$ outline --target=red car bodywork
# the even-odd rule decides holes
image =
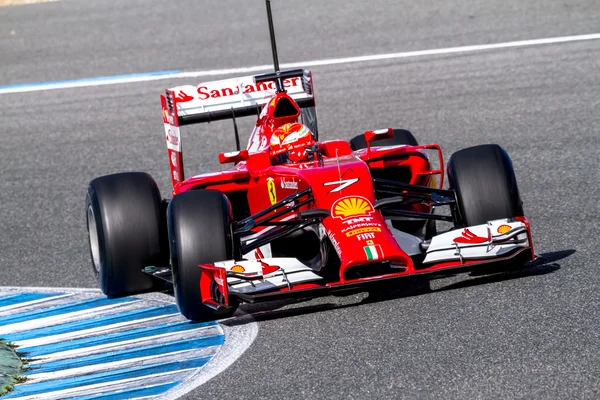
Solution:
[[[376,147],[376,140],[390,136],[392,130],[382,134],[371,131],[365,133],[368,148],[354,151],[347,140],[335,140],[318,142],[319,157],[307,162],[292,164],[272,165],[267,144],[274,130],[283,124],[300,120],[301,109],[293,98],[285,92],[277,92],[265,103],[259,115],[247,149],[219,155],[222,163],[237,163],[229,170],[184,179],[183,160],[180,151],[169,147],[169,156],[173,186],[172,196],[193,189],[211,189],[221,191],[232,200],[234,216],[238,212],[234,198],[247,198],[247,208],[244,215],[237,215],[237,220],[260,213],[283,199],[310,188],[312,194],[311,201],[292,211],[277,217],[276,221],[293,219],[304,210],[325,210],[330,213],[322,218],[321,223],[339,258],[339,279],[322,283],[307,283],[281,288],[264,293],[242,297],[246,301],[273,298],[293,291],[299,295],[304,292],[307,296],[344,287],[360,286],[364,283],[386,280],[411,275],[468,268],[502,259],[463,260],[426,265],[421,264],[418,257],[410,256],[402,249],[388,226],[382,213],[373,206],[377,201],[372,174],[379,169],[406,175],[405,183],[419,187],[442,189],[444,176],[442,154],[438,145]],[[199,265],[203,269],[201,281],[202,302],[216,308],[228,305],[227,271],[213,265]],[[167,90],[167,96],[161,96],[165,126],[178,129],[178,100],[187,100],[190,94]],[[396,266],[394,270],[359,278],[347,273],[353,269],[383,262]],[[420,213],[431,213],[432,205],[425,201],[406,205],[404,209]],[[218,304],[210,295],[210,284],[217,282],[226,304]],[[288,112],[283,116],[277,116],[278,107],[282,102],[295,107],[295,112]],[[180,140],[178,131],[172,135],[166,130],[166,141],[171,144]],[[531,243],[530,247],[510,254],[507,259],[526,252],[534,258]],[[436,153],[439,164],[432,167],[427,151]],[[200,95],[209,93],[206,87],[201,87]],[[259,233],[265,227],[257,227],[252,231]],[[287,86],[292,84],[292,80],[285,80]],[[282,211],[275,208],[270,214]]]

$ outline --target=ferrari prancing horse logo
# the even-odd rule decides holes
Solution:
[[[272,205],[276,204],[277,203],[277,199],[275,186],[274,179],[272,178],[267,178],[267,184],[269,197]]]

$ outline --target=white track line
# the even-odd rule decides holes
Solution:
[[[76,321],[89,319],[91,315],[95,317],[105,316],[108,312],[118,308],[117,312],[128,311],[135,311],[134,307],[138,307],[139,299],[127,302],[123,302],[90,308],[73,312],[67,312],[48,317],[44,317],[11,324],[0,327],[0,334],[8,334],[21,332],[63,324]]]
[[[120,350],[126,350],[131,348],[170,342],[171,341],[206,337],[220,334],[220,329],[219,325],[210,325],[184,331],[162,333],[156,335],[108,343],[52,353],[36,357],[30,362],[31,365],[42,364],[46,362],[62,360],[70,358],[83,357],[91,355]]]
[[[57,2],[61,0],[0,0],[0,7],[5,6],[27,5],[34,4],[53,2]]]
[[[177,375],[193,370],[193,369],[184,369],[176,371],[172,371],[138,377],[125,379],[117,381],[111,381],[65,389],[61,389],[49,392],[16,397],[12,400],[28,400],[63,399],[68,397],[85,396],[122,389],[128,389],[133,387],[125,385],[139,382],[145,385],[148,382],[156,383],[159,379]],[[165,383],[170,381],[166,380]]]
[[[45,381],[62,379],[96,373],[100,373],[134,367],[138,367],[155,364],[156,362],[163,363],[175,362],[200,357],[214,356],[221,345],[205,347],[200,350],[192,349],[181,350],[168,353],[144,356],[116,361],[112,361],[99,364],[94,364],[72,368],[67,368],[55,371],[27,375],[27,381],[21,386]]]
[[[511,48],[530,46],[594,40],[600,39],[600,33],[515,41],[492,44],[486,44],[404,52],[318,60],[281,64],[281,69],[304,67],[309,67],[364,62],[406,58],[482,51]],[[30,85],[11,85],[0,89],[0,94],[40,91],[109,85],[171,79],[192,78],[254,73],[271,69],[272,65],[260,65],[251,67],[207,70],[190,72],[178,72],[169,74],[138,76],[120,76],[113,79],[109,77],[84,79],[74,81],[34,83]]]
[[[71,292],[70,294],[60,295],[33,300],[0,307],[0,314],[4,313],[8,311],[13,311],[18,309],[25,308],[42,303],[46,304],[48,308],[57,305],[61,304],[55,304],[55,300],[63,300],[74,295]]]
[[[117,323],[104,325],[97,327],[48,336],[44,336],[37,338],[18,341],[19,347],[26,348],[57,343],[86,337],[90,337],[100,335],[105,335],[118,332],[123,328],[131,326],[136,326],[146,322],[155,321],[172,318],[177,314],[169,314],[165,315],[162,315]]]

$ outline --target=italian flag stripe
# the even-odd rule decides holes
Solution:
[[[366,254],[368,260],[376,260],[382,258],[382,251],[380,245],[372,245],[364,247],[364,250]]]

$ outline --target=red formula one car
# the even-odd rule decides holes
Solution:
[[[275,52],[275,73],[169,88],[161,98],[173,188],[171,200],[163,200],[153,179],[145,173],[125,173],[99,177],[90,183],[86,204],[90,246],[95,274],[105,295],[120,296],[152,291],[172,290],[182,315],[195,321],[232,315],[238,304],[286,298],[311,298],[335,293],[377,290],[377,286],[412,276],[497,271],[499,267],[520,265],[535,258],[528,223],[525,219],[511,160],[499,145],[482,145],[454,152],[447,165],[449,189],[443,189],[444,171],[441,150],[437,144],[420,145],[409,131],[398,129],[371,130],[348,140],[319,141],[312,75],[308,70],[279,71]],[[186,125],[232,118],[239,150],[218,155],[222,164],[233,164],[232,169],[185,178],[180,128]],[[240,150],[235,118],[257,115],[257,122],[246,149]],[[438,234],[435,221],[448,221],[453,228]],[[438,162],[432,165],[429,152]]]

